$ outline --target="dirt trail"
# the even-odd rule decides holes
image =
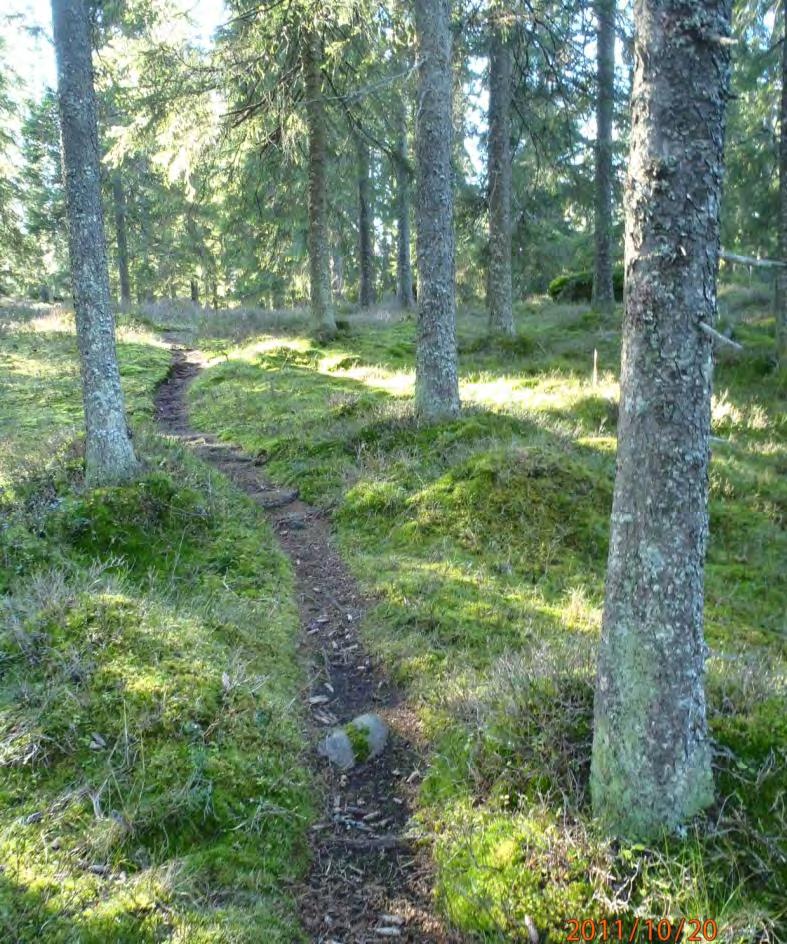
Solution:
[[[311,830],[312,867],[305,886],[298,890],[303,922],[313,941],[322,944],[364,944],[386,940],[424,944],[452,944],[463,939],[448,931],[435,914],[431,895],[432,877],[427,854],[416,848],[406,834],[413,800],[423,772],[423,760],[417,749],[417,723],[386,676],[365,652],[357,632],[369,605],[332,544],[329,521],[323,512],[300,501],[295,490],[278,488],[266,481],[259,461],[190,427],[186,402],[187,388],[202,368],[194,353],[174,345],[171,374],[156,396],[156,416],[162,430],[187,442],[200,457],[217,467],[266,510],[282,547],[291,560],[296,577],[296,590],[301,622],[301,646],[309,668],[309,688],[303,695],[308,708],[313,745],[333,727],[367,711],[376,711],[390,723],[392,736],[382,757],[342,774],[313,754],[313,767],[323,801],[322,815]]]

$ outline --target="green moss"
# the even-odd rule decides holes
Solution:
[[[174,862],[184,873],[184,889],[175,896],[156,885],[154,899],[171,909],[170,922],[185,933],[191,920],[178,903],[178,894],[199,895],[200,884],[212,895],[254,893],[292,881],[302,870],[306,856],[300,825],[309,814],[310,800],[301,760],[302,733],[291,706],[299,681],[294,648],[296,614],[288,597],[290,575],[257,511],[216,481],[202,494],[196,469],[190,485],[173,465],[181,484],[164,471],[134,486],[99,491],[65,502],[52,515],[59,569],[44,579],[33,571],[15,584],[16,629],[0,637],[2,761],[8,773],[0,813],[4,861],[14,854],[17,866],[4,874],[24,884],[34,872],[40,879],[65,870],[78,890],[85,884],[77,860],[99,865],[114,877],[101,896],[114,898],[130,940],[155,940],[159,925],[146,926],[124,911],[127,888]],[[233,928],[238,940],[254,940],[259,930],[242,908],[217,913],[204,928]],[[137,554],[145,525],[156,523],[143,554]],[[32,813],[41,816],[23,829],[17,823]],[[165,501],[172,515],[157,514],[158,500]],[[74,910],[78,924],[90,895]],[[268,535],[269,549],[260,553],[260,534]],[[53,905],[60,899],[52,888],[46,894]],[[282,898],[273,906],[284,915]]]
[[[527,914],[555,940],[564,940],[567,917],[602,913],[623,887],[629,896],[617,905],[622,915],[702,912],[725,921],[734,940],[776,921],[781,907],[772,889],[785,885],[783,841],[768,838],[785,835],[778,802],[787,736],[776,716],[787,717],[784,686],[785,538],[785,387],[765,363],[772,354],[771,328],[759,318],[737,326],[758,354],[718,366],[713,453],[711,472],[711,536],[707,572],[707,637],[713,650],[708,679],[711,726],[719,746],[716,805],[705,826],[647,848],[613,849],[590,822],[588,790],[594,650],[601,619],[617,422],[619,339],[614,322],[584,307],[537,299],[516,305],[518,340],[509,346],[488,341],[483,310],[462,311],[458,325],[463,416],[451,422],[421,427],[412,416],[413,324],[353,328],[341,341],[316,351],[307,338],[265,336],[230,352],[228,362],[205,373],[191,393],[197,423],[266,456],[268,473],[276,480],[299,485],[307,499],[331,508],[342,553],[377,602],[363,630],[370,648],[391,668],[421,712],[434,751],[418,812],[425,830],[436,839],[439,898],[454,922],[488,940],[518,940]],[[762,667],[770,691],[752,696],[749,683],[729,681],[727,667],[739,668],[744,656]],[[593,384],[594,350],[599,372]]]
[[[592,297],[593,281],[594,276],[592,271],[588,270],[561,275],[551,281],[548,287],[548,294],[554,301],[571,302],[590,302]],[[616,266],[613,272],[613,287],[616,301],[621,301],[623,297],[624,279],[624,272],[622,266]]]
[[[371,751],[368,732],[366,729],[353,723],[344,726],[344,730],[347,735],[353,750],[353,754],[358,762],[363,763],[369,758]]]
[[[11,463],[0,467],[13,477],[0,514],[0,764],[3,772],[0,790],[0,940],[152,944],[168,938],[196,942],[295,942],[303,939],[290,889],[302,878],[308,856],[305,832],[312,814],[312,798],[305,764],[302,720],[296,707],[302,682],[295,649],[298,622],[290,570],[260,510],[201,464],[165,446],[137,423],[136,445],[150,471],[136,485],[84,491],[78,450],[61,449],[48,458],[36,437],[47,427],[68,439],[79,430],[74,345],[67,323],[63,331],[2,336],[0,348],[35,361],[26,375],[12,371],[13,392],[0,406],[0,420],[14,433],[13,460],[27,449],[23,471]],[[140,417],[150,414],[153,392],[167,354],[152,343],[121,346],[130,404]],[[64,372],[53,388],[54,414],[45,416],[38,395],[39,373],[53,364]]]

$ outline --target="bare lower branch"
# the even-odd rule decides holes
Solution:
[[[700,321],[700,328],[715,341],[720,344],[727,345],[738,351],[744,350],[742,345],[720,333],[705,322]]]

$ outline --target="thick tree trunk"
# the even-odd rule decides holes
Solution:
[[[708,524],[707,500],[713,340],[703,328],[715,318],[725,107],[729,78],[729,47],[720,41],[730,33],[731,0],[635,0],[636,61],[626,214],[626,310],[624,322],[618,455],[596,699],[591,785],[595,813],[614,834],[646,837],[677,826],[711,802],[713,789],[704,692],[703,573]]]
[[[614,305],[612,230],[613,170],[612,162],[615,48],[615,0],[596,0],[597,26],[597,91],[596,112],[597,132],[595,152],[595,264],[593,286],[593,305],[601,311],[611,311]]]
[[[84,0],[52,0],[53,26],[58,72],[58,88],[72,281],[77,333],[80,356],[86,431],[86,479],[97,486],[132,479],[138,469],[126,421],[116,353],[114,322],[110,300],[106,245],[101,203],[96,112],[88,18]]]
[[[362,308],[367,308],[376,302],[374,279],[374,264],[372,222],[372,212],[370,190],[369,149],[365,141],[359,139],[357,143],[358,179],[359,270],[360,274],[359,303]]]
[[[787,260],[787,39],[782,44],[782,78],[780,116],[779,188],[779,231],[778,235],[779,257],[781,261]],[[776,351],[780,368],[787,369],[787,268],[779,268],[777,272],[776,309]],[[787,28],[787,4],[783,4],[782,13],[786,30]]]
[[[416,135],[417,201],[418,324],[417,329],[415,403],[417,413],[422,419],[433,420],[456,416],[460,408],[458,381],[455,315],[455,280],[454,235],[451,153],[453,140],[450,0],[416,0],[415,9],[418,67],[418,98]]]
[[[304,60],[306,95],[306,110],[309,144],[309,227],[308,242],[309,250],[311,307],[315,328],[321,337],[328,339],[336,335],[335,316],[331,294],[330,260],[327,215],[327,134],[321,73],[322,45],[317,33],[309,32],[306,37],[304,49]]]
[[[131,299],[126,218],[126,198],[119,169],[112,172],[112,188],[114,208],[118,262],[118,270],[121,305],[127,305]]]
[[[397,134],[394,164],[395,168],[396,193],[397,249],[397,296],[400,307],[404,309],[412,308],[414,304],[413,281],[410,248],[410,172],[407,149],[407,111],[404,95],[399,95],[397,103]]]
[[[512,88],[512,56],[510,46],[500,25],[490,25],[489,85],[488,172],[489,258],[487,277],[487,303],[490,333],[513,336],[515,332],[512,301],[511,244],[511,206],[512,172],[510,113]]]

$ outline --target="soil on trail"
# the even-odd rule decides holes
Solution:
[[[322,944],[364,944],[386,940],[427,944],[453,944],[464,939],[445,927],[434,911],[429,856],[407,836],[412,803],[423,773],[423,760],[417,748],[418,724],[380,667],[367,655],[357,633],[369,605],[332,544],[330,522],[324,512],[300,501],[296,490],[275,487],[266,480],[259,460],[190,428],[186,400],[187,387],[203,367],[193,352],[173,346],[173,362],[169,377],[159,389],[156,401],[157,421],[164,431],[185,441],[202,458],[218,468],[264,508],[294,569],[301,622],[301,643],[309,669],[309,690],[303,694],[308,706],[313,747],[330,729],[370,710],[383,716],[392,729],[388,745],[380,757],[342,774],[313,753],[313,767],[323,800],[322,816],[310,831],[312,866],[305,886],[298,890],[302,920],[313,941]]]

